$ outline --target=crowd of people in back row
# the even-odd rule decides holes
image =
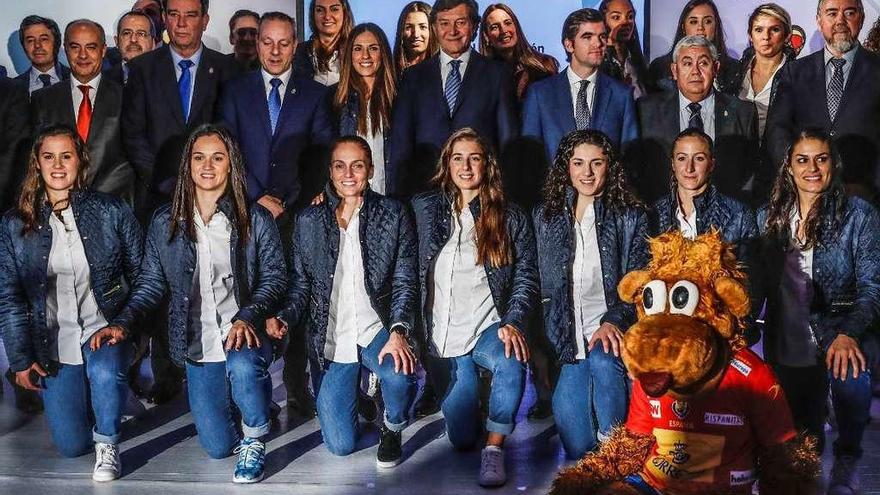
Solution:
[[[401,432],[416,416],[441,411],[454,449],[481,447],[480,485],[505,484],[504,441],[511,434],[529,375],[539,396],[528,417],[554,417],[565,453],[574,460],[594,449],[627,415],[631,388],[620,355],[622,337],[637,315],[616,293],[622,276],[648,263],[647,237],[675,228],[690,239],[714,229],[733,245],[750,282],[752,316],[746,320],[750,346],[760,340],[791,407],[794,428],[815,436],[822,450],[829,390],[838,428],[829,494],[856,494],[862,437],[869,417],[875,322],[880,312],[880,218],[875,207],[880,179],[880,65],[877,23],[864,46],[857,41],[866,17],[861,0],[817,0],[816,22],[824,48],[798,59],[790,15],[779,4],[760,4],[748,18],[749,46],[740,61],[728,55],[722,19],[713,0],[689,0],[682,9],[672,50],[648,64],[641,49],[630,0],[610,0],[568,14],[560,32],[568,67],[530,45],[512,8],[492,3],[480,14],[475,0],[410,1],[401,12],[393,44],[375,23],[356,24],[347,0],[311,0],[307,10],[311,39],[298,44],[294,19],[284,13],[238,11],[229,24],[234,53],[227,56],[203,46],[209,0],[141,0],[117,22],[113,54],[101,25],[83,18],[61,29],[50,19],[29,15],[18,33],[32,67],[14,79],[0,78],[0,204],[9,210],[0,222],[0,328],[20,408],[43,408],[56,447],[65,457],[96,451],[95,481],[119,478],[121,417],[129,389],[163,404],[186,388],[200,443],[211,458],[238,454],[233,482],[261,481],[273,409],[270,364],[283,358],[288,408],[305,418],[317,414],[326,448],[341,457],[355,451],[363,417],[379,416],[378,466],[391,467],[402,461]],[[146,393],[137,387],[138,368],[148,351],[155,383]],[[752,489],[733,486],[723,463],[706,492]],[[57,63],[62,46],[71,68]]]

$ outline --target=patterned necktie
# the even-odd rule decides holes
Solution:
[[[41,74],[39,76],[38,74],[38,79],[42,84],[44,89],[50,86],[51,86],[51,76],[47,74]]]
[[[690,112],[691,112],[689,117],[688,128],[697,129],[704,132],[704,123],[701,114],[701,110],[702,108],[700,104],[696,102],[692,102],[687,107]]]
[[[190,111],[190,107],[192,79],[192,75],[189,69],[195,64],[190,60],[181,60],[178,64],[181,69],[181,74],[178,83],[178,89],[185,122],[188,121]]]
[[[279,78],[274,78],[269,82],[272,88],[268,98],[268,102],[269,116],[272,134],[274,135],[278,121],[282,105],[279,88],[282,82]]]
[[[830,62],[834,68],[830,83],[827,90],[828,108],[829,114],[832,121],[834,120],[839,109],[843,97],[844,87],[844,82],[843,67],[846,63],[845,59],[834,58]]]
[[[591,113],[588,100],[588,91],[589,81],[585,80],[581,80],[577,96],[577,101],[575,114],[576,126],[577,130],[584,130],[589,128],[591,123]]]
[[[92,105],[89,96],[89,91],[91,87],[87,85],[78,85],[79,90],[83,93],[83,98],[79,107],[77,119],[77,131],[83,142],[87,143],[92,116]]]
[[[449,109],[450,117],[456,107],[462,83],[461,74],[459,68],[462,62],[461,60],[453,60],[449,62],[450,68],[446,81],[445,94]]]

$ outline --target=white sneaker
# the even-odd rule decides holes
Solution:
[[[112,481],[120,477],[121,469],[121,462],[119,453],[117,447],[114,445],[103,443],[95,443],[96,460],[92,478],[94,481],[101,482]]]
[[[499,447],[495,446],[486,446],[481,453],[481,464],[478,482],[480,486],[487,487],[496,487],[505,484],[506,480],[506,476],[503,450]]]

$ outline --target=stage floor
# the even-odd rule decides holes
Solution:
[[[131,409],[141,409],[136,418],[126,421],[122,445],[123,477],[113,483],[97,484],[90,479],[95,456],[91,454],[74,459],[64,459],[54,452],[43,415],[27,416],[14,409],[10,386],[4,381],[5,392],[0,398],[0,494],[65,494],[116,494],[120,495],[278,493],[282,491],[300,495],[323,494],[353,495],[358,494],[463,494],[484,492],[476,483],[480,452],[455,453],[445,437],[443,419],[439,414],[424,418],[409,426],[403,434],[404,462],[392,470],[379,470],[375,463],[378,433],[370,427],[361,440],[358,451],[346,458],[334,457],[323,447],[317,419],[303,422],[282,412],[268,442],[267,478],[259,485],[237,486],[230,483],[235,457],[212,461],[200,448],[185,399],[181,396],[166,406],[148,408],[135,401]],[[529,422],[524,416],[535,397],[530,387],[520,410],[518,426],[506,445],[508,484],[492,493],[546,494],[555,473],[565,462],[552,419],[536,422]],[[862,474],[863,494],[880,494],[880,421],[874,420],[866,435]],[[273,367],[276,400],[283,405],[284,394],[277,362]],[[880,418],[880,401],[874,400],[872,418]],[[823,464],[826,478],[831,458],[826,454]],[[5,359],[0,352],[0,369],[6,369]]]

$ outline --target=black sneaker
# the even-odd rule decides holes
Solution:
[[[402,459],[401,436],[401,432],[393,432],[383,425],[380,431],[380,437],[377,458],[377,465],[381,468],[390,468],[394,467],[400,463]]]

